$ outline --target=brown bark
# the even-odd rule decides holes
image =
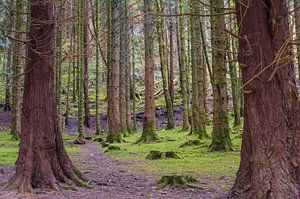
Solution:
[[[84,114],[85,112],[84,119],[84,125],[89,128],[90,126],[90,119],[89,100],[89,83],[88,85],[89,78],[89,74],[88,55],[88,40],[89,36],[88,25],[89,21],[88,10],[88,0],[84,0],[84,31],[83,36],[84,54],[84,78],[83,82],[84,98]]]
[[[33,188],[49,188],[55,190],[59,190],[58,182],[75,182],[79,185],[83,179],[80,173],[72,164],[64,148],[61,133],[59,132],[54,90],[54,66],[54,33],[53,1],[41,1],[29,0],[31,15],[31,19],[29,37],[30,42],[28,45],[28,63],[26,68],[24,96],[21,122],[22,129],[21,140],[15,175],[11,178],[7,184],[8,188],[17,189],[23,192],[31,192]]]
[[[119,44],[119,28],[116,24],[119,17],[118,7],[119,3],[118,0],[110,0],[110,12],[109,27],[110,30],[109,35],[108,58],[108,87],[109,87],[108,92],[108,126],[109,134],[107,138],[109,142],[121,142],[121,133],[120,135],[121,129],[120,119],[119,102],[119,74],[120,70],[119,63],[119,49],[120,51]]]
[[[154,0],[144,0],[144,30],[145,52],[145,109],[143,125],[143,131],[141,139],[138,141],[143,142],[153,141],[157,139],[155,132],[156,123],[155,112],[155,97],[154,92],[155,94],[154,85],[154,71],[153,48],[153,30],[154,32],[153,23],[153,18],[150,14],[152,9],[150,8],[154,6]]]
[[[235,184],[232,190],[232,196],[235,197],[240,194],[243,198],[254,198],[261,199],[266,198],[283,199],[281,198],[290,199],[300,198],[300,114],[299,116],[300,109],[295,80],[295,73],[291,55],[291,36],[289,30],[288,14],[286,2],[282,0],[262,1],[254,1],[246,0],[241,5],[240,1],[236,1],[237,6],[239,29],[240,38],[239,63],[243,66],[243,78],[245,97],[244,129],[241,156],[241,161]]]

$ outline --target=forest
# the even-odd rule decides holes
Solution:
[[[160,199],[300,199],[300,0],[0,0],[0,198],[7,199]]]

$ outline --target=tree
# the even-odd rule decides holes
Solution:
[[[247,0],[242,3],[236,0],[236,9],[238,18],[239,36],[239,63],[242,68],[245,98],[245,107],[243,140],[241,154],[241,161],[235,184],[232,190],[232,196],[241,195],[245,198],[299,198],[300,194],[299,186],[300,178],[300,117],[299,113],[300,109],[299,102],[297,98],[298,94],[295,81],[295,73],[293,63],[293,56],[291,52],[291,46],[292,38],[289,27],[288,13],[286,1],[278,0],[265,2],[261,1],[253,1]]]
[[[213,0],[211,10],[212,15],[216,15],[211,17],[212,47],[212,57],[213,79],[213,127],[211,149],[218,151],[225,151],[232,150],[232,146],[230,138],[230,133],[228,117],[227,85],[226,78],[225,52],[226,45],[224,29],[225,29],[225,24],[224,15],[222,15],[224,5],[223,1]]]
[[[155,132],[156,125],[155,110],[155,99],[154,92],[155,94],[154,83],[154,71],[153,48],[153,30],[154,32],[153,23],[154,19],[151,15],[152,7],[154,7],[154,0],[144,0],[144,31],[145,53],[145,102],[143,126],[143,130],[141,138],[138,142],[149,142],[157,140],[157,136]]]
[[[187,64],[185,51],[184,32],[184,21],[183,17],[178,17],[177,21],[176,22],[177,27],[176,28],[177,36],[178,58],[179,67],[180,73],[180,85],[182,98],[183,114],[183,124],[182,131],[189,131],[190,129],[189,116],[188,112],[189,106],[188,90],[187,77],[187,71],[186,66]],[[178,8],[179,6],[180,14],[182,14],[183,10],[182,0],[177,0],[179,1],[176,1],[176,14],[178,14]]]
[[[294,8],[295,22],[296,38],[297,42],[299,42],[300,40],[300,2],[298,0],[294,0]],[[300,79],[300,71],[299,73],[300,69],[300,45],[298,44],[297,47],[297,52],[298,68],[298,73]]]
[[[25,80],[24,97],[22,111],[22,118],[21,122],[22,130],[19,154],[17,161],[16,173],[7,183],[8,188],[18,189],[22,192],[32,192],[32,188],[47,188],[55,190],[59,190],[58,183],[75,182],[77,185],[82,184],[82,180],[86,180],[73,165],[64,148],[62,137],[58,127],[58,122],[55,98],[55,84],[54,80],[55,76],[54,69],[55,65],[54,54],[54,32],[55,26],[53,13],[54,1],[43,1],[29,0],[31,18],[29,36],[29,42],[27,46],[28,52],[28,63],[26,67]]]
[[[168,121],[167,125],[167,129],[174,129],[175,124],[174,117],[173,109],[173,105],[169,89],[168,74],[168,63],[167,52],[166,43],[167,41],[165,35],[165,23],[162,17],[156,22],[157,28],[158,37],[159,49],[160,61],[162,78],[164,95],[166,105]],[[162,0],[156,0],[157,11],[162,14],[164,14],[164,6]]]
[[[83,25],[83,49],[84,47],[83,54],[84,52],[83,59],[84,67],[83,82],[84,102],[84,125],[89,128],[91,126],[90,122],[90,118],[89,99],[89,73],[88,54],[88,43],[89,35],[88,26],[89,22],[88,5],[88,0],[83,0],[83,6],[82,10],[84,18]]]
[[[119,100],[119,58],[119,38],[118,40],[119,34],[119,28],[117,25],[117,21],[119,17],[119,0],[108,0],[107,4],[108,8],[108,18],[107,16],[108,24],[107,22],[109,32],[108,33],[107,49],[108,71],[107,69],[108,89],[107,93],[108,95],[108,127],[109,133],[107,138],[109,142],[121,142],[121,125],[120,121]]]
[[[127,115],[126,110],[126,68],[128,63],[125,63],[128,61],[126,51],[128,51],[126,48],[128,47],[126,38],[127,32],[127,23],[128,23],[126,19],[127,15],[126,10],[127,12],[127,3],[125,0],[121,0],[123,1],[120,1],[120,18],[121,22],[120,27],[120,35],[119,40],[120,38],[120,50],[119,59],[120,71],[119,80],[120,84],[119,95],[119,105],[120,117],[121,131],[123,135],[127,135],[127,124],[126,119]]]
[[[21,103],[22,99],[21,86],[22,86],[21,82],[22,80],[21,76],[22,66],[21,68],[22,61],[21,56],[22,58],[21,45],[22,34],[21,32],[22,22],[21,13],[23,9],[22,1],[20,0],[16,0],[15,5],[16,10],[15,17],[15,32],[14,36],[15,40],[13,43],[13,58],[12,62],[13,68],[12,89],[12,126],[11,130],[13,139],[19,139],[21,131]]]
[[[202,56],[201,33],[201,22],[200,24],[201,18],[199,17],[191,17],[191,25],[190,23],[191,29],[191,52],[192,84],[192,132],[197,134],[200,138],[204,138],[208,137],[206,130],[206,110],[205,106],[206,88],[206,73]],[[199,9],[200,5],[197,5],[196,1],[192,0],[191,3],[193,3],[193,8],[190,10],[194,13],[199,13],[200,15]]]
[[[77,40],[77,52],[78,56],[77,57],[77,72],[78,102],[78,132],[79,138],[83,138],[84,136],[84,118],[83,114],[84,104],[84,90],[83,86],[84,78],[84,74],[83,70],[84,66],[83,67],[84,62],[83,61],[84,45],[82,41],[84,41],[83,37],[84,33],[84,8],[85,0],[79,0],[77,8],[78,17]]]
[[[96,90],[96,102],[95,100],[96,107],[95,120],[96,130],[95,134],[98,135],[100,135],[101,130],[100,121],[100,111],[99,106],[100,84],[99,80],[100,74],[100,49],[99,38],[100,34],[99,25],[100,22],[99,17],[99,0],[95,0],[95,12],[92,12],[93,21],[94,35],[95,42],[96,48],[96,86],[95,84]]]

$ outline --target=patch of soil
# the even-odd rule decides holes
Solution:
[[[14,191],[5,191],[3,187],[5,183],[12,175],[14,171],[13,167],[0,166],[0,187],[2,188],[0,191],[0,198],[11,199],[81,199],[145,199],[149,198],[158,199],[207,199],[220,198],[222,195],[222,191],[212,188],[214,186],[203,181],[204,186],[205,185],[203,189],[191,188],[184,189],[180,188],[176,189],[168,188],[162,189],[158,188],[156,182],[161,177],[152,175],[139,173],[130,167],[126,167],[121,166],[119,161],[113,159],[99,150],[100,147],[90,143],[88,143],[82,146],[83,150],[79,153],[73,155],[73,161],[88,178],[92,189],[80,188],[76,188],[76,190],[64,190],[60,192],[50,192],[40,191],[37,195],[29,194],[21,194]]]

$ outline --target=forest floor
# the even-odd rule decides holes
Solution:
[[[74,164],[80,168],[80,169],[90,181],[91,188],[72,188],[73,190],[64,190],[60,192],[55,192],[37,191],[36,195],[30,194],[23,194],[12,191],[5,191],[3,188],[6,182],[13,174],[14,170],[14,166],[0,166],[0,187],[2,188],[0,192],[0,198],[11,199],[43,198],[44,199],[69,199],[73,198],[90,199],[126,199],[151,198],[155,199],[162,198],[168,198],[177,199],[189,198],[193,199],[198,198],[208,199],[219,198],[223,193],[211,185],[207,180],[203,179],[201,188],[175,188],[177,189],[168,188],[162,189],[158,187],[156,183],[158,176],[151,174],[142,173],[137,171],[133,168],[128,167],[119,161],[110,157],[104,153],[100,151],[98,146],[92,143],[83,144],[81,151],[73,154],[72,157]]]
[[[238,168],[240,139],[238,131],[235,133],[233,141],[236,149],[234,152],[222,153],[213,153],[208,150],[210,139],[204,140],[200,145],[196,146],[180,147],[181,144],[187,141],[197,139],[197,136],[187,136],[187,134],[178,130],[165,131],[161,130],[157,132],[160,139],[157,143],[137,145],[133,143],[139,138],[140,132],[125,138],[123,143],[113,145],[121,147],[121,151],[110,151],[106,152],[107,148],[102,148],[100,143],[89,141],[84,145],[74,145],[73,142],[77,136],[76,131],[77,123],[76,119],[71,120],[71,125],[65,127],[68,134],[64,134],[65,146],[74,163],[86,176],[89,180],[90,188],[71,187],[71,189],[58,192],[37,191],[36,195],[30,194],[22,194],[12,191],[6,191],[4,188],[5,182],[13,175],[15,168],[14,163],[18,153],[18,142],[9,140],[11,137],[8,132],[10,121],[10,115],[0,111],[0,199],[21,199],[25,198],[50,199],[71,199],[75,198],[88,199],[137,199],[141,198],[150,199],[177,199],[205,199],[224,198],[227,190],[233,185],[234,174]],[[156,182],[163,176],[172,174],[187,175],[191,175],[197,179],[197,186],[188,188],[161,188]],[[169,160],[146,160],[145,157],[152,150],[173,150],[182,158]],[[159,129],[163,128],[165,115],[163,110],[157,110],[157,117],[160,122]],[[94,127],[85,130],[87,136],[93,136]],[[181,114],[180,106],[176,113]],[[207,132],[211,131],[210,125]]]

